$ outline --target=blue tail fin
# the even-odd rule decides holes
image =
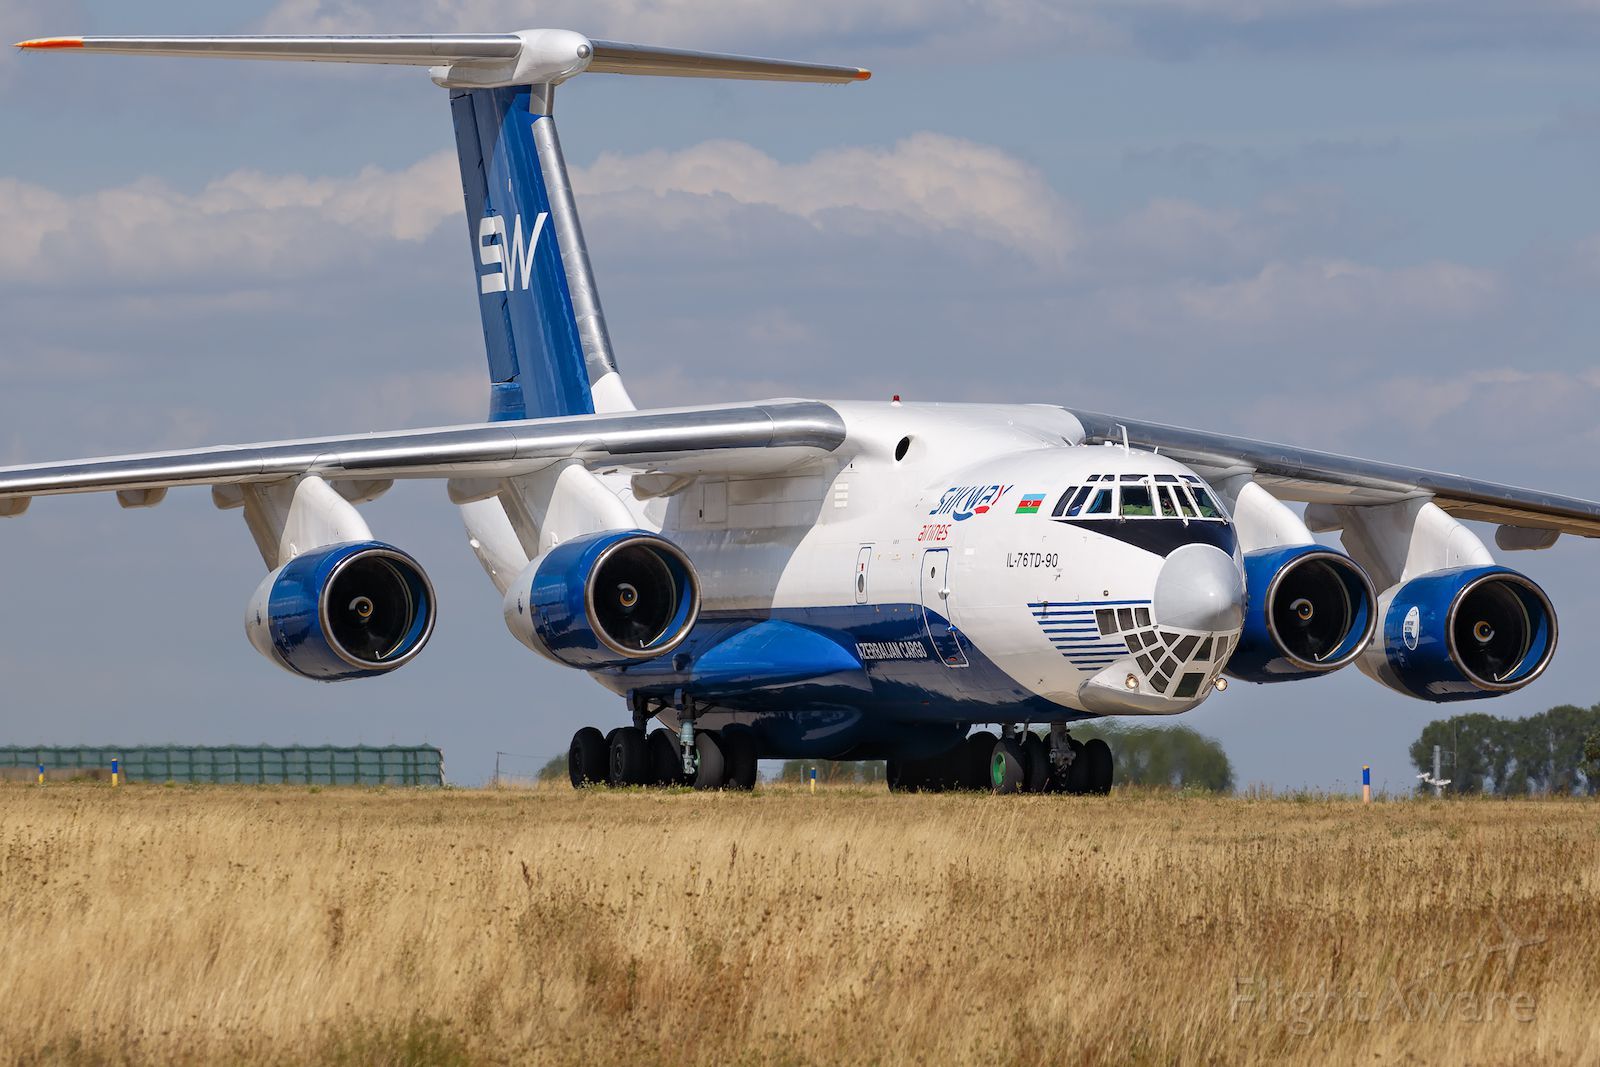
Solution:
[[[587,355],[564,258],[577,253],[586,276],[587,265],[547,105],[550,93],[526,87],[453,90],[451,103],[491,379],[490,421],[593,413],[592,368],[604,372],[610,356],[588,277],[579,280],[581,295],[593,305],[593,329],[597,329],[604,350]],[[563,248],[563,237],[576,248]]]

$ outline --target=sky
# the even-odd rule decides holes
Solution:
[[[537,5],[539,23],[614,39],[869,66],[874,79],[842,88],[585,76],[558,91],[557,117],[613,341],[631,393],[642,406],[786,396],[1052,402],[1276,440],[1594,498],[1599,317],[1600,5],[1593,0],[954,0],[558,1]],[[421,70],[5,52],[0,68],[0,463],[478,421],[487,405],[481,334],[446,99]],[[214,511],[205,491],[176,491],[157,509],[123,511],[107,496],[39,499],[24,518],[0,521],[0,744],[437,743],[454,781],[481,782],[496,764],[526,774],[584,724],[621,724],[620,702],[583,676],[532,656],[509,635],[441,482],[403,483],[364,510],[375,533],[417,555],[440,589],[440,624],[426,653],[392,676],[340,685],[310,684],[264,663],[243,638],[243,610],[264,569],[238,514]],[[1453,712],[1386,691],[1352,669],[1307,683],[1233,686],[1180,721],[1224,743],[1241,784],[1354,790],[1364,762],[1391,791],[1413,784],[1406,748],[1428,720]],[[527,6],[486,0],[304,0],[235,4],[0,1],[0,38],[86,33],[502,31],[527,27]],[[1525,690],[1470,709],[1516,716],[1600,697],[1585,667],[1600,635],[1600,546],[1565,537],[1551,550],[1505,557],[1548,589],[1561,615],[1561,646],[1547,675]]]

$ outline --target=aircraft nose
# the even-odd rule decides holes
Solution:
[[[1243,576],[1233,557],[1210,545],[1190,544],[1181,547],[1168,556],[1157,577],[1153,598],[1155,621],[1159,625],[1216,633],[1236,630],[1242,625],[1244,600]]]

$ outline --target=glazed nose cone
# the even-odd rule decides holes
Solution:
[[[1217,633],[1236,630],[1242,625],[1244,598],[1243,576],[1239,567],[1231,556],[1210,545],[1191,544],[1181,547],[1168,556],[1158,575],[1153,598],[1153,611],[1158,625]]]

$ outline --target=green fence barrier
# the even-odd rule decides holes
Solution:
[[[445,783],[442,751],[432,746],[339,746],[200,746],[42,747],[0,746],[0,769],[44,767],[48,770],[110,771],[111,761],[118,758],[123,779],[132,782],[191,782],[195,783],[437,786]]]

